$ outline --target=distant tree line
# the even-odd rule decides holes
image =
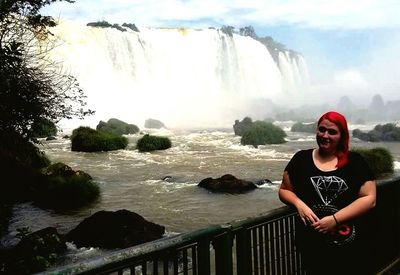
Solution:
[[[235,31],[235,27],[225,25],[220,28],[220,31],[231,37],[236,33],[243,36],[248,36],[258,41],[264,45],[268,50],[276,63],[279,64],[279,52],[288,52],[291,58],[296,58],[301,54],[291,49],[287,49],[285,45],[274,40],[271,36],[259,37],[256,33],[254,29],[251,25],[239,28],[238,32]]]
[[[114,28],[120,31],[124,32],[128,31],[125,29],[128,28],[136,32],[139,32],[139,30],[134,23],[124,23],[123,22],[122,27],[118,24],[112,24],[108,22],[103,20],[104,21],[91,22],[87,23],[87,26],[93,27],[108,28]]]

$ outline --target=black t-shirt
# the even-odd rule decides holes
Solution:
[[[313,149],[298,151],[288,163],[285,169],[288,172],[291,183],[297,196],[310,207],[319,218],[327,215],[331,215],[336,211],[347,206],[357,199],[361,187],[367,180],[374,180],[374,176],[372,171],[361,155],[355,152],[350,152],[348,158],[348,163],[344,166],[335,170],[326,172],[318,169],[314,163],[312,156]],[[323,255],[335,254],[339,251],[347,251],[343,254],[343,257],[358,247],[362,239],[363,231],[357,219],[352,220],[342,224],[337,228],[342,230],[347,233],[340,234],[337,230],[335,235],[329,234],[325,235],[317,232],[311,226],[305,225],[297,216],[296,225],[296,245],[304,252],[310,254],[312,258],[319,258],[320,263],[324,261]],[[334,210],[328,212],[327,209]]]
[[[317,205],[332,205],[339,209],[343,208],[357,199],[360,188],[366,181],[374,180],[374,176],[372,171],[361,155],[355,152],[350,152],[348,158],[348,163],[344,166],[335,170],[326,172],[318,169],[314,163],[312,156],[313,149],[298,151],[289,162],[284,170],[288,172],[291,183],[297,196],[310,207]]]

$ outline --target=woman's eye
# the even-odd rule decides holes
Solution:
[[[325,133],[327,131],[329,135],[334,135],[339,134],[337,133],[339,132],[334,129],[328,129],[325,127],[322,126],[318,128],[318,131],[321,133]]]

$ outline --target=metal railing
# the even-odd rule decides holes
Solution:
[[[295,222],[295,212],[290,208],[285,206],[271,211],[263,215],[219,226],[215,226],[158,240],[133,247],[117,251],[101,257],[47,271],[41,274],[147,274],[158,275],[177,274],[190,275],[234,275],[303,274],[301,254],[297,252],[294,242]],[[374,273],[378,272],[400,257],[400,178],[378,182],[377,206],[367,215],[368,225],[372,237],[368,245],[374,253],[372,257]]]

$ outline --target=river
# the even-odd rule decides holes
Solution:
[[[76,211],[58,212],[38,208],[30,203],[15,204],[8,232],[1,241],[3,247],[15,244],[16,229],[27,226],[33,231],[49,226],[56,227],[60,233],[66,233],[85,218],[98,211],[125,209],[136,212],[148,220],[166,227],[166,236],[254,216],[283,205],[277,197],[277,192],[285,165],[297,150],[316,146],[314,134],[296,133],[288,131],[291,122],[283,122],[279,125],[284,128],[288,135],[286,144],[270,145],[256,147],[240,145],[240,137],[234,135],[232,128],[228,129],[156,130],[151,129],[143,130],[152,134],[170,137],[173,147],[167,150],[148,153],[140,153],[135,148],[136,141],[140,138],[141,134],[128,136],[129,144],[126,150],[94,153],[71,152],[69,139],[58,138],[52,141],[42,141],[41,149],[43,149],[52,162],[62,162],[72,167],[89,173],[100,186],[102,196],[94,204]],[[265,179],[271,180],[273,184],[267,184],[247,193],[239,194],[212,193],[196,185],[206,177],[218,178],[225,174],[232,174],[238,178],[254,181]],[[400,143],[368,143],[357,140],[351,140],[352,147],[384,147],[390,150],[395,160],[396,175],[400,173]],[[89,255],[98,253],[97,249],[77,250],[70,244],[70,253],[75,260],[80,257],[78,253]]]

